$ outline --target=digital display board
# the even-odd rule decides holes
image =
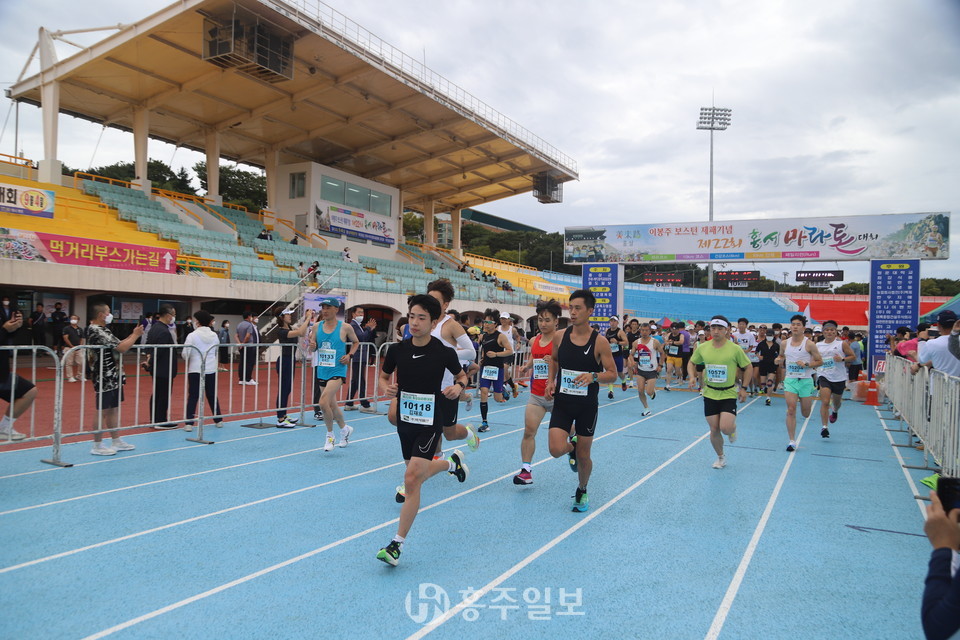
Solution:
[[[718,282],[755,282],[760,280],[760,273],[757,269],[752,271],[716,271],[715,276]]]
[[[822,270],[820,271],[796,271],[796,282],[815,282],[842,281],[844,278],[844,270]]]

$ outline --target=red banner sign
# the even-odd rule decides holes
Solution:
[[[176,273],[176,262],[177,254],[175,250],[149,246],[114,242],[104,240],[74,237],[23,230],[9,229],[0,234],[0,257],[19,260],[111,268],[160,273]]]

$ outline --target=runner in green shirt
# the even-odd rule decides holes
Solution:
[[[744,402],[747,396],[746,389],[752,376],[753,366],[740,346],[729,340],[730,323],[723,315],[715,315],[708,324],[712,339],[698,346],[688,364],[689,384],[691,389],[695,388],[699,372],[703,373],[704,414],[710,429],[710,439],[718,457],[712,468],[721,469],[726,465],[724,450],[723,435],[727,435],[731,445],[736,439],[737,400]],[[737,389],[737,371],[743,371],[742,388]]]

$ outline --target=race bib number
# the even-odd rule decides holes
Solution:
[[[547,380],[549,373],[549,365],[545,359],[535,359],[533,363],[533,379],[538,380]]]
[[[707,383],[724,384],[727,382],[727,373],[728,375],[727,365],[712,364],[708,364],[705,368]]]
[[[434,416],[436,399],[434,394],[428,394],[408,392],[401,392],[400,403],[400,415],[401,421],[411,424],[430,426],[434,425]]]
[[[748,360],[752,363],[759,362],[759,356],[754,352],[748,352],[747,355],[748,356]]]
[[[668,346],[667,351],[669,355],[673,356],[677,356],[679,352],[679,346],[675,345],[670,345],[672,346]]]
[[[323,367],[333,367],[337,365],[336,350],[327,348],[322,348],[317,350],[317,358],[318,366]]]
[[[495,381],[499,379],[499,371],[501,370],[496,367],[492,366],[484,366],[481,375],[482,379]]]
[[[561,372],[561,379],[560,392],[567,395],[578,396],[586,396],[588,392],[587,386],[576,386],[574,380],[584,372],[564,369]]]
[[[808,376],[808,373],[806,372],[806,368],[798,363],[787,363],[787,377],[794,378],[802,378]]]
[[[836,363],[832,356],[824,357],[821,369],[825,371],[832,370]]]
[[[620,345],[617,343],[612,343],[610,344],[611,352],[614,353],[618,353],[620,350]]]
[[[637,361],[639,369],[648,371],[653,369],[651,354],[647,353],[642,354],[638,355]]]

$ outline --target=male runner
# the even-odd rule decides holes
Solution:
[[[811,371],[822,364],[822,359],[815,343],[806,337],[804,332],[807,319],[801,314],[792,315],[790,326],[791,336],[782,342],[780,355],[776,358],[777,364],[784,367],[784,394],[787,407],[786,418],[786,425],[789,441],[786,450],[790,452],[796,451],[796,413],[798,401],[804,418],[808,418],[811,412],[813,402],[817,394],[811,376]]]
[[[855,355],[849,344],[838,337],[838,323],[833,320],[828,320],[823,323],[823,331],[824,339],[816,345],[822,359],[822,364],[817,371],[817,384],[819,391],[821,422],[822,420],[821,437],[830,438],[828,423],[832,424],[836,422],[847,380],[847,374],[845,363],[855,361]],[[829,411],[832,397],[833,412]]]
[[[629,344],[626,335],[623,330],[619,328],[619,322],[616,316],[609,317],[609,326],[605,333],[605,337],[609,343],[618,375],[621,382],[621,387],[624,392],[627,388],[624,371],[624,354],[629,352],[627,350]],[[608,386],[608,400],[614,398],[612,381]]]
[[[664,391],[670,391],[673,375],[676,374],[679,383],[683,377],[681,372],[683,367],[683,362],[681,351],[683,344],[683,339],[680,333],[678,324],[673,324],[670,328],[670,332],[665,338],[666,366],[665,387]]]
[[[628,387],[634,385],[633,372],[635,368],[634,364],[631,364],[631,359],[630,357],[634,350],[634,345],[640,336],[640,323],[637,318],[633,318],[627,323],[625,332],[628,343],[626,351],[628,363],[627,370],[627,381]]]
[[[521,485],[533,484],[531,464],[535,453],[536,445],[535,437],[545,414],[553,409],[553,401],[546,398],[544,394],[549,372],[549,368],[555,342],[557,326],[562,310],[558,302],[552,299],[548,301],[539,301],[536,308],[538,325],[540,333],[530,341],[531,348],[530,359],[521,370],[524,375],[531,372],[530,395],[525,411],[525,427],[520,447],[522,467],[520,471],[513,479],[514,484]]]
[[[504,380],[504,362],[507,356],[513,356],[513,349],[506,335],[498,331],[497,326],[500,313],[493,309],[487,309],[484,316],[480,348],[480,376],[479,387],[480,395],[481,425],[477,431],[484,432],[489,431],[489,425],[487,420],[488,412],[488,398],[492,386],[495,402],[506,402],[503,392]]]
[[[755,351],[760,359],[755,371],[758,376],[757,385],[763,385],[763,391],[766,395],[765,406],[771,406],[771,395],[776,390],[779,367],[776,360],[780,353],[780,345],[774,340],[774,334],[767,333],[764,327],[761,326],[758,346]]]
[[[327,430],[326,442],[323,449],[326,453],[334,448],[333,424],[335,420],[340,428],[340,438],[338,446],[345,448],[354,429],[345,423],[344,415],[337,403],[338,391],[346,379],[346,368],[359,345],[357,337],[352,327],[337,319],[340,302],[335,298],[327,298],[320,301],[320,320],[316,325],[316,330],[310,335],[310,350],[315,352],[316,373],[314,398],[318,387],[321,391],[319,405]],[[350,343],[349,350],[346,343]]]
[[[656,396],[656,380],[665,357],[662,344],[650,335],[650,325],[646,323],[640,326],[640,333],[638,339],[634,342],[631,358],[638,383],[637,388],[639,397],[644,409],[640,416],[648,416],[652,414],[647,401],[647,395],[652,401]]]
[[[432,460],[443,433],[443,414],[438,402],[440,396],[455,402],[466,384],[466,376],[458,360],[456,352],[430,333],[441,316],[441,304],[430,295],[421,294],[410,297],[408,319],[412,337],[390,348],[386,354],[380,375],[380,384],[389,396],[398,396],[398,418],[397,431],[406,468],[404,479],[406,498],[401,509],[397,533],[391,542],[377,553],[377,558],[392,566],[397,566],[405,539],[419,511],[421,486],[429,478],[446,470],[462,484],[468,476],[468,468],[462,462],[462,454],[455,450],[447,460]],[[445,370],[455,375],[455,382],[439,391]],[[391,384],[390,377],[396,370],[396,382]]]
[[[546,399],[554,398],[554,407],[551,413],[549,440],[550,453],[554,458],[568,454],[572,470],[578,472],[579,484],[574,497],[573,511],[584,512],[589,508],[587,486],[592,470],[591,448],[597,422],[599,383],[611,383],[617,376],[609,344],[606,340],[598,340],[598,333],[589,323],[595,304],[595,296],[589,291],[581,289],[573,292],[569,299],[570,326],[563,330],[555,342],[545,394]],[[570,437],[571,428],[575,428],[575,436]]]
[[[743,317],[738,319],[737,330],[732,333],[731,339],[741,347],[751,363],[760,362],[756,354],[756,349],[758,341],[754,333],[748,330],[748,326],[749,322],[747,318]],[[753,395],[753,390],[752,385],[748,387],[744,385],[749,395]]]
[[[517,345],[522,339],[513,323],[513,318],[505,312],[500,314],[499,319],[500,325],[496,330],[507,338],[511,351],[510,356],[504,356],[503,364],[504,366],[504,383],[511,387],[514,399],[518,396],[519,392],[518,386],[514,381],[512,377],[513,373],[513,367]]]
[[[699,346],[692,355],[688,367],[689,386],[692,390],[697,382],[698,372],[703,372],[703,384],[704,412],[710,431],[710,439],[718,458],[712,465],[714,469],[723,469],[726,465],[723,435],[727,435],[730,444],[736,441],[737,400],[744,402],[747,396],[746,388],[749,384],[752,376],[752,365],[741,347],[728,339],[729,322],[723,315],[716,315],[709,322],[711,340]],[[741,375],[743,381],[738,391],[736,382]]]

